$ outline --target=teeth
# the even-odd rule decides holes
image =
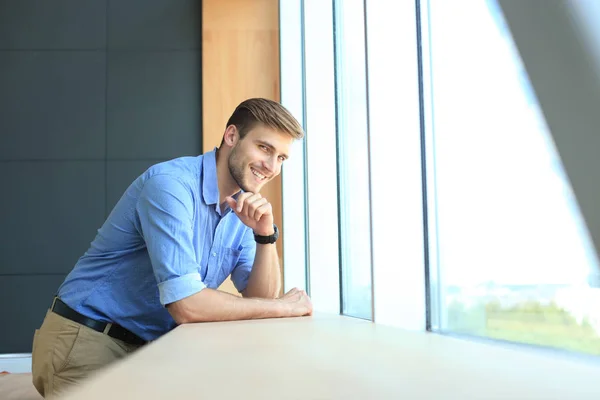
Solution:
[[[260,179],[262,180],[265,179],[265,176],[259,173],[255,170],[251,168],[252,173]]]

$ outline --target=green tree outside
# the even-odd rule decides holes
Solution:
[[[528,301],[512,307],[505,308],[497,301],[491,301],[469,307],[459,301],[453,300],[450,304],[447,311],[448,330],[453,332],[556,348],[594,355],[600,355],[600,336],[586,318],[579,322],[576,318],[567,311],[552,303],[546,305],[533,301]]]

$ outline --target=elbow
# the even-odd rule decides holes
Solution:
[[[206,308],[200,298],[201,294],[204,290],[196,294],[180,300],[167,305],[167,309],[173,318],[177,325],[201,322],[209,322],[213,320],[203,312]]]
[[[192,315],[188,307],[184,303],[184,299],[167,305],[167,309],[178,326],[179,325],[194,322]]]

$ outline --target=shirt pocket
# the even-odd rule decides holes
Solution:
[[[209,256],[208,269],[205,281],[206,286],[213,289],[217,289],[231,273],[237,264],[241,255],[241,251],[233,248],[214,246],[211,250],[211,252]]]

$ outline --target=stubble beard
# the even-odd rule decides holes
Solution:
[[[244,169],[243,165],[238,165],[236,157],[237,149],[237,145],[231,152],[228,159],[228,166],[230,174],[236,183],[238,187],[239,187],[245,192],[250,192],[249,188],[244,183]]]

